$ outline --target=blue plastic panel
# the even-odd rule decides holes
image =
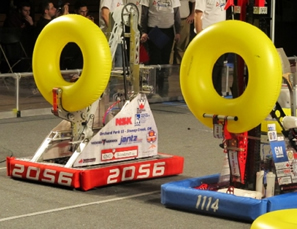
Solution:
[[[278,210],[284,209],[297,208],[297,194],[296,192],[292,192],[292,193],[283,194],[267,198],[268,202],[268,212]]]
[[[213,191],[194,189],[202,183],[212,184],[217,182],[219,178],[219,174],[209,176],[194,178],[163,184],[161,187],[161,203],[168,207],[216,216],[220,217],[233,218],[239,220],[252,221],[261,215],[267,212],[268,203],[268,199],[264,199],[260,200],[247,197],[242,197],[231,195],[233,194],[220,193]]]

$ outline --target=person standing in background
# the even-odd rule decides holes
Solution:
[[[169,60],[172,47],[173,41],[178,42],[180,38],[180,15],[179,11],[180,1],[178,0],[174,0],[170,1],[166,0],[161,0],[157,2],[154,0],[141,0],[140,3],[142,6],[141,25],[142,33],[141,38],[141,42],[148,42],[150,58],[150,64],[169,64]],[[158,43],[158,38],[154,41],[149,38],[149,33],[157,27],[161,30],[160,34],[169,37],[168,42],[161,47]]]
[[[211,0],[213,1],[205,0],[196,0],[195,7],[195,17],[194,15],[195,30],[196,34],[198,34],[204,29],[209,26],[218,22],[220,22],[226,20],[226,12],[225,10],[226,0]],[[213,69],[212,76],[213,84],[215,89],[219,95],[222,95],[222,70],[224,66],[224,55],[222,55],[216,62]]]
[[[36,35],[38,36],[43,28],[53,19],[57,16],[56,15],[57,10],[54,5],[52,1],[49,1],[43,0],[40,4],[39,8],[41,15],[40,19],[37,21],[36,28]]]
[[[29,28],[29,27],[34,25],[34,22],[30,14],[31,10],[31,4],[28,2],[20,2],[17,7],[17,11],[14,11],[8,14],[4,22],[4,27],[17,27],[23,29]]]
[[[57,16],[58,13],[60,16],[60,12],[58,12],[54,5],[53,1],[45,0],[44,0],[40,3],[39,10],[40,8],[40,13],[42,14],[40,18],[37,22],[36,27],[36,37],[37,37],[45,26],[53,19]],[[63,6],[62,15],[66,15],[69,14],[69,4],[67,3]]]
[[[110,25],[110,14],[114,12],[116,8],[121,6],[124,4],[122,0],[101,0],[100,7],[100,14],[99,25],[101,29],[105,32]],[[115,53],[114,60],[114,67],[121,67],[123,66],[122,47],[120,42],[117,46]]]
[[[60,61],[60,68],[63,69],[82,69],[83,67],[83,58],[82,53],[79,47],[76,43],[73,42],[69,42],[64,48],[61,54]],[[87,13],[89,12],[88,7],[85,0],[77,0],[74,4],[74,13],[80,15],[89,19],[94,22],[94,17],[91,16]],[[71,80],[69,81],[73,82],[76,81],[79,77],[78,73],[73,75],[71,75]]]
[[[28,56],[32,56],[33,49],[35,41],[34,33],[35,25],[34,27],[34,22],[31,15],[31,6],[30,2],[25,1],[21,1],[17,6],[17,10],[14,10],[9,13],[8,14],[4,22],[3,27],[12,28],[18,28],[22,31],[21,40],[22,43],[25,49]]]
[[[169,61],[173,43],[172,41],[179,42],[180,36],[180,11],[179,13],[180,1],[178,0],[161,0],[157,1],[153,0],[141,0],[140,3],[142,5],[141,22],[141,31],[142,33],[140,41],[143,43],[148,42],[149,62],[150,65],[164,65],[169,64]],[[157,89],[157,93],[161,96],[166,96],[168,92],[169,87],[168,80],[168,70],[166,73],[166,69],[162,68],[157,71],[156,75]]]
[[[81,15],[88,18],[89,19],[94,22],[94,17],[89,14],[89,11],[86,1],[82,0],[77,0],[74,5],[74,13]]]
[[[181,27],[180,30],[180,39],[178,43],[175,43],[172,51],[170,61],[171,59],[170,64],[181,64],[181,61],[187,47],[190,41],[191,33],[191,25],[194,21],[195,7],[195,0],[180,0],[181,5],[180,8]]]

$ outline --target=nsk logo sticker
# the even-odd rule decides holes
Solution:
[[[122,118],[116,118],[116,119],[115,123],[116,121],[116,126],[121,125],[119,126],[126,125],[132,125],[132,117],[124,117]]]

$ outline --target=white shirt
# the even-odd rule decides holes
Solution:
[[[100,10],[104,7],[108,8],[111,11],[109,12],[114,12],[115,8],[129,3],[132,3],[136,5],[139,11],[141,9],[140,0],[101,0],[100,9]]]
[[[103,7],[104,7],[109,9],[110,13],[114,12],[116,8],[122,6],[124,4],[122,0],[101,0],[100,4],[99,19],[99,24],[100,28],[104,31],[106,29],[106,25],[104,21],[101,16],[101,12]]]
[[[194,2],[196,1],[194,0],[180,0],[180,5],[181,3],[180,10],[180,18],[182,19],[186,18],[190,15],[190,11],[189,2],[193,3]]]
[[[202,29],[206,28],[206,27],[218,22],[226,20],[226,12],[224,9],[226,2],[226,0],[197,0],[195,6],[195,10],[199,10],[203,12],[202,19]]]
[[[118,7],[122,6],[129,3],[132,3],[136,5],[138,9],[139,13],[139,19],[141,16],[141,9],[140,0],[101,0],[100,7],[100,19],[99,24],[101,29],[103,29],[105,28],[105,24],[103,20],[101,18],[101,11],[103,7],[105,7],[109,9],[110,13],[114,12],[117,8]]]
[[[136,5],[139,11],[141,9],[140,0],[128,0],[127,3],[132,3]]]
[[[178,0],[140,0],[140,4],[145,6],[149,8],[148,13],[148,25],[149,27],[153,27],[157,26],[160,28],[169,28],[173,26],[174,24],[174,8],[179,7],[180,5],[180,1]]]
[[[115,7],[118,7],[124,4],[122,0],[101,0],[100,9],[100,10],[104,7],[108,8],[110,12],[115,12],[113,11],[117,8]]]

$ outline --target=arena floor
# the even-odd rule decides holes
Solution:
[[[73,190],[16,180],[12,179],[6,175],[5,157],[12,154],[16,157],[31,156],[39,146],[41,142],[49,132],[60,120],[54,116],[48,115],[4,119],[0,119],[0,154],[2,162],[0,166],[0,175],[1,179],[0,192],[1,211],[0,216],[0,228],[28,228],[32,229],[49,228],[129,228],[185,228],[218,229],[250,229],[250,223],[240,222],[235,220],[218,218],[164,207],[160,202],[160,185],[167,182],[219,173],[222,165],[224,155],[219,145],[221,141],[212,137],[212,130],[202,125],[192,114],[183,102],[152,103],[151,107],[158,128],[159,142],[159,152],[183,156],[185,160],[183,174],[164,178],[126,183],[97,188],[86,192],[78,190]]]

